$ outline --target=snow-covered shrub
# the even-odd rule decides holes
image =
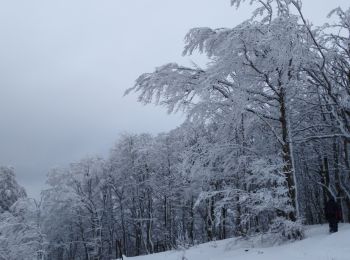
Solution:
[[[287,240],[299,240],[303,238],[304,238],[304,229],[302,223],[299,221],[294,222],[281,217],[277,217],[272,223],[270,227],[269,233],[273,235],[274,235],[276,243],[277,242],[283,242]]]
[[[176,249],[180,250],[184,250],[189,249],[192,245],[193,247],[193,244],[191,240],[186,233],[184,235],[180,234],[179,235],[177,239],[176,240]]]
[[[0,212],[5,210],[9,210],[9,209],[19,198],[23,198],[26,197],[26,193],[23,187],[20,186],[17,182],[15,178],[14,168],[8,167],[0,166]]]
[[[286,242],[291,241],[300,240],[304,238],[304,227],[300,221],[293,222],[282,217],[276,217],[269,226],[268,232],[251,233],[247,235],[240,237],[233,241],[227,244],[226,248],[231,250],[237,248],[245,247],[249,248],[264,247],[268,247],[282,244]]]
[[[44,259],[46,245],[45,236],[42,231],[40,225],[40,210],[39,205],[34,200],[23,198],[25,199],[20,199],[10,207],[9,211],[6,211],[0,215],[0,260],[21,260]]]

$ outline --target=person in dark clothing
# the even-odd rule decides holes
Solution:
[[[341,210],[338,204],[333,197],[330,197],[325,206],[325,214],[326,218],[329,223],[329,229],[330,233],[333,233],[338,231],[338,223],[341,219]]]

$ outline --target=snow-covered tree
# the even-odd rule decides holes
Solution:
[[[18,199],[26,197],[26,193],[23,187],[20,186],[17,182],[15,178],[14,168],[1,166],[0,169],[0,212],[7,210],[11,209],[10,208]]]

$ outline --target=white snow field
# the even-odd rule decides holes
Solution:
[[[165,252],[151,255],[135,257],[129,257],[126,259],[141,260],[350,260],[350,224],[340,224],[338,233],[329,234],[327,225],[310,226],[306,228],[306,237],[304,240],[271,247],[252,246],[248,247],[246,242],[234,239],[230,239],[202,244],[186,250],[181,250]]]

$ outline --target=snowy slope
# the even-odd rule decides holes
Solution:
[[[126,258],[134,260],[350,260],[350,224],[340,225],[339,232],[334,234],[328,234],[328,225],[321,225],[308,227],[306,231],[307,236],[304,240],[273,247],[259,247],[249,248],[241,241],[235,241],[235,239],[231,239],[203,244],[183,251],[173,251],[145,256]]]

